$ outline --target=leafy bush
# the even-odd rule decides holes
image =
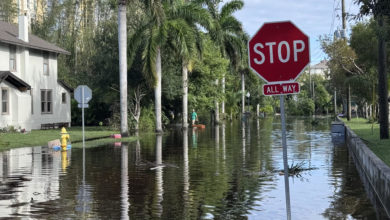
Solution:
[[[275,111],[274,110],[272,106],[273,105],[266,104],[268,105],[263,106],[265,107],[260,107],[260,112],[264,112],[266,114],[271,114]]]
[[[154,131],[155,129],[155,119],[154,110],[152,106],[148,106],[150,107],[146,107],[142,108],[141,112],[139,128],[142,131]]]

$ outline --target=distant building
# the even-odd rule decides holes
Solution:
[[[322,60],[320,63],[310,66],[310,72],[311,74],[315,74],[323,76],[325,78],[327,78],[326,74],[328,74],[329,70],[329,68],[327,64],[327,62],[326,60]]]
[[[70,102],[72,89],[62,82],[58,80],[57,63],[57,57],[61,54],[70,54],[70,53],[38,37],[28,33],[28,19],[25,13],[19,14],[19,26],[0,21],[0,124],[0,128],[11,126],[17,128],[29,130],[34,129],[39,129],[45,125],[52,124],[70,125],[71,117],[71,113]]]

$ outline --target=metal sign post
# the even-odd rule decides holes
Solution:
[[[288,165],[287,150],[286,131],[285,112],[284,99],[285,99],[283,95],[280,95],[280,102],[281,116],[282,132],[282,136],[283,156],[284,171],[285,191],[286,203],[287,215],[287,219],[290,220],[291,218],[291,210],[290,199],[289,180]]]
[[[296,94],[300,92],[300,88],[299,83],[295,81],[304,70],[310,61],[309,44],[309,37],[305,34],[290,21],[283,21],[281,22],[273,22],[262,25],[256,34],[248,41],[249,67],[262,79],[269,84],[263,85],[263,95],[280,95],[280,103],[282,127],[283,162],[284,168],[284,174],[285,186],[287,219],[291,220],[291,212],[288,167],[287,155],[286,126],[284,100],[284,94]]]
[[[78,103],[78,107],[82,109],[82,132],[83,150],[83,157],[84,155],[85,135],[85,131],[84,112],[84,108],[88,108],[88,104],[87,103],[91,100],[92,96],[92,92],[90,88],[88,86],[84,85],[79,85],[76,89],[74,95],[74,97],[79,104]]]
[[[85,96],[84,97],[85,91],[84,93],[85,89],[86,88],[82,87],[82,103],[81,101],[82,109],[82,134],[83,148],[84,150],[85,141],[85,137],[84,122],[84,104],[85,100],[84,102]],[[83,155],[84,157],[84,154]]]

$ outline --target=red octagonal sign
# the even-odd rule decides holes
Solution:
[[[283,22],[265,23],[252,38],[248,41],[249,61],[249,66],[264,80],[269,83],[278,82],[295,81],[300,74],[309,63],[310,59],[309,50],[309,38],[290,21]]]

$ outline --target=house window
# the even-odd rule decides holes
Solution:
[[[49,55],[48,53],[44,53],[43,56],[43,74],[45,75],[49,75]]]
[[[9,63],[10,61],[9,65],[10,67],[9,66],[10,71],[15,71],[17,70],[16,65],[16,47],[14,46],[10,46],[10,58]]]
[[[9,90],[6,88],[2,88],[1,91],[1,110],[2,114],[8,114],[9,112]]]
[[[66,104],[66,93],[62,93],[62,104]]]
[[[41,113],[44,114],[51,114],[52,112],[52,90],[41,90]]]

